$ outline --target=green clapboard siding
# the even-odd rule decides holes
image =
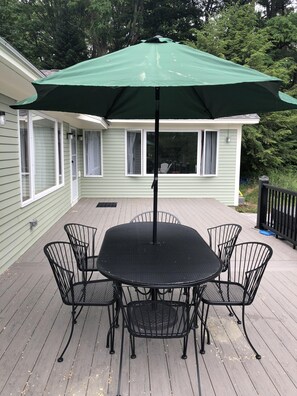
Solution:
[[[236,173],[236,159],[238,155],[237,133],[236,129],[229,130],[221,129],[219,132],[218,155],[218,176],[167,175],[160,175],[159,180],[159,196],[164,198],[175,197],[207,197],[214,198],[228,205],[234,205],[234,198],[238,184]],[[103,177],[81,177],[81,191],[82,197],[107,197],[111,198],[122,197],[152,197],[152,192],[151,188],[152,180],[152,176],[125,176],[125,131],[122,129],[110,129],[102,133],[103,155]],[[81,173],[83,176],[83,163],[80,161]],[[226,142],[227,133],[230,138],[230,143]]]
[[[22,207],[20,189],[19,148],[17,113],[9,107],[15,101],[0,94],[0,106],[7,114],[7,122],[0,130],[0,272],[14,262],[54,224],[71,207],[70,154],[70,146],[67,135],[71,127],[67,124],[63,124],[64,140],[64,185],[55,191],[27,205]],[[83,148],[83,142],[79,139],[77,146],[78,153],[79,197],[114,198],[152,197],[153,193],[151,188],[152,176],[125,176],[125,129],[113,128],[102,132],[102,138],[103,172],[101,177],[84,177]],[[185,197],[204,197],[215,198],[228,205],[233,205],[237,191],[239,170],[236,169],[240,148],[238,137],[239,129],[220,129],[219,133],[218,158],[218,175],[209,177],[186,175],[159,175],[159,196],[164,198]],[[35,160],[37,165],[36,182],[37,190],[41,191],[55,184],[54,173],[46,170],[53,169],[54,153],[53,127],[50,122],[36,126],[46,133],[47,142],[41,139],[37,129],[35,129],[35,148],[37,154]],[[38,225],[30,230],[30,224],[31,219],[37,219]],[[25,177],[23,177],[23,188],[27,189]],[[226,142],[226,136],[230,136],[230,143]],[[80,136],[83,132],[78,130]]]
[[[66,138],[67,125],[65,125],[64,132],[64,151],[65,185],[57,190],[34,202],[25,206],[21,206],[18,134],[17,117],[17,113],[9,107],[15,101],[5,96],[0,95],[0,108],[6,112],[7,117],[7,121],[4,127],[0,127],[0,145],[1,149],[0,160],[0,269],[1,272],[14,262],[34,243],[39,239],[41,235],[51,227],[71,206],[70,197],[70,168],[69,149],[68,142]],[[37,159],[39,167],[46,167],[49,162],[54,160],[51,152],[42,151],[40,146],[39,154],[43,153]],[[39,180],[40,188],[50,185],[53,176],[49,174],[45,181]],[[33,219],[37,219],[38,223],[36,227],[31,231],[29,222]],[[49,133],[48,137],[50,142],[53,137]],[[37,140],[36,144],[40,144]]]

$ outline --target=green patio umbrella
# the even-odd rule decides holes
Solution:
[[[155,161],[153,187],[154,191],[153,243],[157,243],[157,207],[158,185],[158,149],[159,119],[208,119],[259,112],[267,112],[293,109],[297,109],[297,100],[279,92],[281,80],[222,59],[163,37],[156,37],[101,57],[82,62],[37,81],[32,82],[38,94],[17,103],[11,107],[16,108],[83,113],[100,116],[109,119],[155,119]]]

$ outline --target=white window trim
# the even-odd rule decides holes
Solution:
[[[146,160],[145,162],[146,157],[144,155],[143,130],[138,128],[136,129],[130,128],[125,130],[125,176],[130,177],[140,177],[144,175],[145,165]],[[128,136],[128,132],[136,132],[140,133],[141,137],[141,173],[139,174],[132,174],[128,173],[128,160],[127,156],[128,142],[127,144],[128,139],[127,134]]]
[[[84,129],[83,132],[83,153],[84,173],[84,177],[89,178],[102,178],[104,170],[103,169],[103,135],[102,130],[98,130]],[[101,174],[99,175],[88,175],[86,172],[87,167],[86,166],[86,143],[85,132],[99,132],[100,136],[100,158]]]
[[[62,173],[61,182],[59,185],[59,170],[57,166],[57,175],[58,179],[57,181],[59,186],[64,186],[65,181],[64,162],[64,126],[62,121],[58,121],[57,126],[57,137],[58,135],[58,126],[60,123],[61,129],[60,128],[61,140],[61,171]],[[56,140],[57,148],[57,152],[59,156],[58,149],[58,137]]]
[[[202,173],[199,175],[202,177],[217,177],[218,175],[218,162],[219,154],[218,156],[219,148],[219,137],[220,135],[218,130],[216,129],[205,129],[200,131],[200,138],[199,140],[201,145],[202,133],[204,132],[206,135],[206,132],[216,132],[217,134],[217,140],[216,159],[216,166],[215,173],[211,174],[204,173],[205,165],[205,145],[204,143],[203,154]],[[199,154],[201,154],[201,150],[199,150]],[[200,165],[201,157],[200,159],[199,163]]]
[[[211,129],[181,129],[183,130],[164,129],[160,130],[159,134],[166,133],[179,132],[190,133],[197,133],[197,166],[196,173],[191,173],[187,174],[183,173],[179,174],[159,174],[159,177],[168,177],[170,178],[175,177],[179,178],[190,177],[205,177],[209,178],[218,176],[219,147],[220,141],[220,136],[219,129]],[[150,129],[134,129],[130,128],[125,130],[125,176],[132,177],[140,177],[138,176],[152,177],[153,173],[147,173],[147,133],[154,133],[154,130]],[[128,174],[127,153],[127,132],[141,132],[141,158],[142,162],[141,167],[142,171],[141,174]],[[203,152],[201,154],[202,134],[208,132],[216,132],[217,134],[216,166],[215,174],[204,174],[205,164],[205,157],[204,153],[205,147],[204,145]],[[200,166],[203,159],[202,168],[202,173],[200,170]]]
[[[19,155],[19,165],[20,185],[21,207],[24,207],[48,195],[64,186],[64,142],[63,123],[49,116],[43,114],[37,111],[28,111],[28,115],[29,157],[29,161],[30,191],[30,196],[32,197],[24,201],[23,202],[22,195],[22,181],[21,158],[21,147],[20,128],[20,124],[19,111],[18,114],[18,133]],[[35,187],[35,164],[34,141],[33,126],[32,113],[52,121],[55,123],[55,158],[56,180],[56,185],[37,194],[34,193]],[[63,183],[59,184],[59,170],[58,157],[59,159],[58,150],[58,122],[62,123],[61,124],[61,151],[62,173],[62,182]]]

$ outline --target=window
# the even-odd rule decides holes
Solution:
[[[63,131],[62,124],[60,123],[58,123],[58,168],[59,182],[58,182],[60,185],[64,183],[63,164]]]
[[[217,159],[218,131],[212,130],[203,130],[199,131],[162,131],[159,135],[159,155],[158,168],[160,174],[173,174],[206,175],[204,176],[216,175],[217,171]],[[142,139],[142,130],[137,130],[133,131],[129,130],[126,133],[126,175],[142,175],[142,155],[144,155],[144,172],[147,174],[153,174],[154,168],[155,133],[150,131],[143,133],[144,139]]]
[[[127,168],[127,174],[130,175],[138,175],[142,173],[141,170],[142,166],[140,165],[142,164],[141,159],[141,131],[127,131],[126,136],[126,142],[127,154],[126,158]]]
[[[201,159],[202,157],[201,163],[200,174],[205,175],[215,175],[217,172],[217,131],[202,131],[201,138]]]
[[[35,159],[35,193],[37,194],[42,192],[55,186],[56,182],[56,161],[55,154],[56,150],[55,145],[55,121],[34,115],[33,117],[33,135]]]
[[[159,135],[159,165],[158,163],[159,173],[176,174],[193,174],[197,173],[197,154],[198,132],[161,132]],[[154,132],[147,132],[147,140],[146,144],[147,158],[146,168],[148,173],[153,173],[154,155]]]
[[[62,125],[55,120],[33,112],[21,110],[19,114],[20,148],[21,187],[22,202],[28,203],[45,195],[63,184],[63,136]]]
[[[102,176],[102,165],[101,160],[102,156],[101,147],[101,131],[84,131],[84,150],[85,156],[84,154],[85,160],[85,176]]]
[[[199,132],[160,132],[159,137],[159,161],[158,165],[159,173],[164,174],[188,174],[211,175],[215,175],[217,171],[217,155],[218,131],[203,130]],[[152,174],[154,167],[154,132],[147,132],[146,137],[146,174]],[[198,146],[199,148],[199,156],[198,153]]]
[[[23,110],[19,112],[20,143],[21,168],[21,181],[22,191],[21,193],[22,197],[22,201],[25,201],[29,199],[31,195],[31,179],[30,174],[31,170],[30,159],[30,144],[29,137],[28,116],[28,112]]]

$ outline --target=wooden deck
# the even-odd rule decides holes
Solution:
[[[73,338],[63,363],[57,363],[56,359],[69,329],[70,314],[69,307],[63,306],[42,248],[47,242],[67,239],[62,226],[68,222],[80,222],[98,227],[98,251],[106,229],[113,225],[127,222],[137,213],[151,209],[151,199],[111,199],[119,204],[114,208],[96,208],[97,199],[83,199],[76,205],[8,270],[0,276],[0,396],[26,395],[30,396],[57,395],[115,396],[117,379],[120,338],[120,328],[116,333],[116,355],[110,355],[105,347],[105,340],[108,320],[106,310],[94,307],[83,311],[76,326]],[[260,361],[256,360],[243,335],[242,330],[223,308],[211,309],[209,324],[211,335],[211,345],[206,347],[206,355],[199,355],[199,360],[203,396],[263,395],[276,396],[297,396],[297,252],[286,242],[258,234],[252,216],[240,214],[211,199],[159,199],[159,209],[169,211],[178,216],[183,224],[196,228],[203,237],[207,238],[206,228],[222,223],[235,222],[244,226],[239,241],[263,241],[273,246],[274,254],[266,272],[253,306],[247,308],[247,326],[249,334],[262,356]],[[180,359],[181,351],[180,341],[140,340],[136,343],[137,359],[129,359],[127,342],[124,362],[122,396],[197,396],[193,341],[191,337],[187,361]]]

